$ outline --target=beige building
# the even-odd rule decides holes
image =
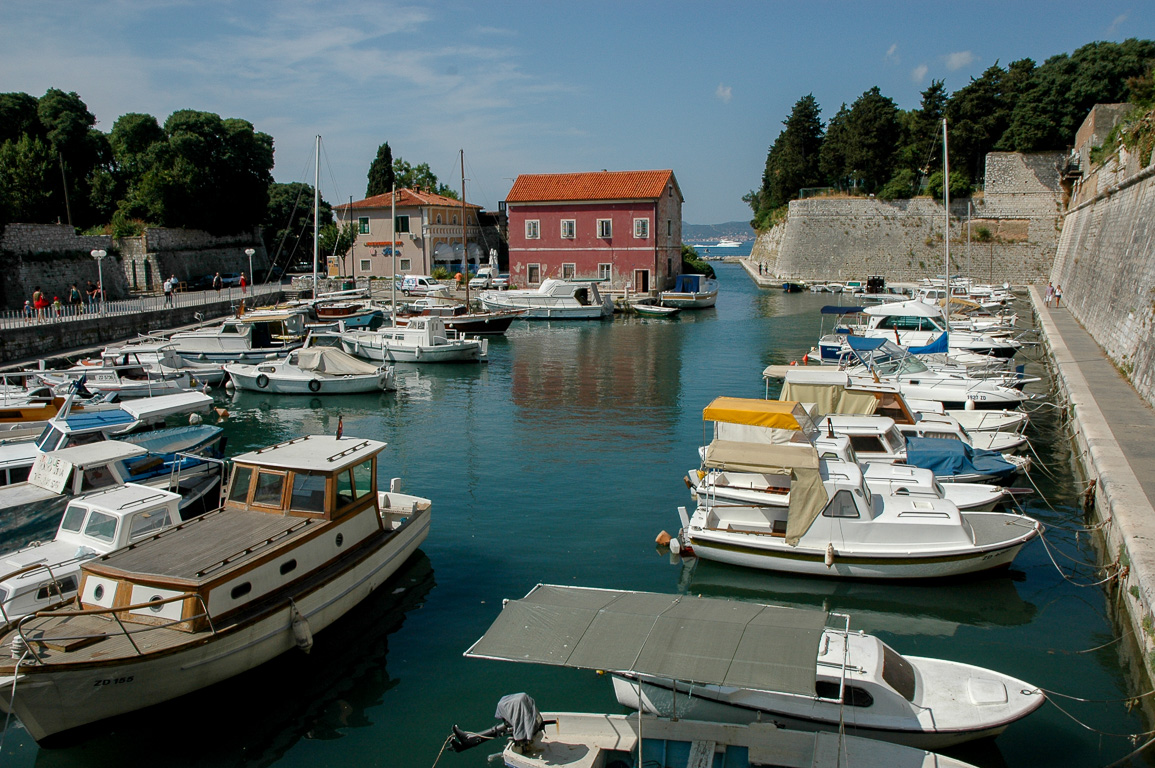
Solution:
[[[393,194],[386,193],[334,207],[334,214],[340,225],[352,221],[356,226],[356,240],[349,256],[344,259],[330,259],[328,271],[329,277],[388,277],[394,274],[394,255],[397,275],[429,275],[436,266],[445,266],[452,274],[461,270],[463,225],[464,220],[471,270],[486,258],[486,250],[479,245],[478,214],[482,207],[433,193],[404,188],[396,190],[396,223],[392,219],[394,208]]]

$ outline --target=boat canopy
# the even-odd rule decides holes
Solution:
[[[730,397],[718,397],[703,410],[703,420],[798,431],[805,431],[807,425],[810,421],[801,403]]]
[[[677,276],[673,293],[695,293],[700,291],[701,281],[704,276],[699,274],[684,273]]]
[[[775,691],[810,697],[815,695],[817,653],[828,613],[817,609],[787,608],[713,598],[549,585],[539,585],[522,599],[507,601],[491,628],[463,654],[470,657],[649,675],[705,685],[719,685]]]
[[[866,307],[856,306],[829,305],[821,308],[821,314],[831,314],[840,315],[861,313],[865,311]]]
[[[864,308],[863,313],[873,316],[904,316],[942,318],[942,309],[926,303],[918,299],[901,302],[890,303]]]
[[[912,354],[947,354],[949,351],[949,333],[943,332],[929,344],[917,347],[907,347],[908,351]]]
[[[298,367],[304,370],[335,376],[350,375],[365,375],[377,373],[377,367],[371,364],[356,358],[334,347],[319,346],[300,350],[296,353]]]
[[[995,475],[998,479],[1008,479],[1017,472],[1017,466],[1007,461],[999,452],[982,449],[976,449],[957,440],[942,438],[930,438],[907,436],[906,443],[908,464],[933,471],[937,475],[946,476],[975,473]]]
[[[831,414],[851,414],[872,415],[877,411],[883,392],[847,389],[852,386],[850,377],[838,371],[831,381],[796,381],[793,376],[788,374],[780,394],[782,400],[798,401],[815,404],[817,413],[824,415]]]
[[[879,348],[886,343],[893,343],[888,340],[883,338],[870,338],[853,335],[846,335],[845,340],[852,350],[859,351],[872,351]]]

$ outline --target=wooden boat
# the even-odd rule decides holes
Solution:
[[[0,683],[8,693],[0,707],[15,714],[36,741],[116,715],[142,709],[235,676],[295,647],[310,648],[313,633],[323,630],[381,585],[414,553],[429,532],[430,500],[376,487],[377,462],[385,443],[350,437],[307,436],[236,457],[225,507],[83,564],[76,605],[26,616],[0,640],[9,657],[0,666]]]

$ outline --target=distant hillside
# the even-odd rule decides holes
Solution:
[[[748,221],[735,221],[718,224],[695,225],[682,221],[682,238],[684,242],[690,243],[712,241],[725,238],[746,242],[755,240],[755,233]]]

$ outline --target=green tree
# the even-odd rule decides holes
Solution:
[[[823,136],[819,105],[811,93],[796,102],[789,117],[783,122],[784,128],[769,149],[759,192],[759,206],[755,218],[759,226],[764,226],[772,211],[785,205],[798,195],[800,189],[820,184],[819,157]]]
[[[848,126],[850,111],[844,102],[837,113],[831,118],[826,127],[825,138],[820,151],[819,168],[827,183],[840,189],[847,189],[850,184],[850,174],[846,159],[849,139]]]
[[[57,211],[51,190],[59,188],[59,170],[54,156],[47,143],[36,137],[25,135],[17,140],[9,140],[0,145],[0,223],[15,222],[48,222],[63,214],[63,208]]]
[[[274,264],[288,269],[291,265],[312,260],[313,216],[313,186],[299,182],[287,183],[274,183],[269,186],[266,212],[262,222],[262,234],[266,250]],[[319,202],[319,222],[322,229],[332,225],[334,219],[331,205],[322,198]]]
[[[366,197],[372,197],[378,195],[391,193],[395,182],[394,163],[390,146],[387,142],[379,146],[376,157],[370,167],[368,174],[368,182]]]
[[[982,73],[982,75],[954,93],[947,107],[950,153],[952,167],[967,171],[971,178],[982,178],[985,170],[985,156],[996,147],[1010,123],[1011,103],[1004,92],[1006,73],[997,62]]]
[[[342,275],[348,274],[347,265],[347,259],[355,243],[357,236],[356,226],[354,221],[339,225],[334,223],[326,224],[319,232],[319,248],[322,257],[334,256],[340,259]]]
[[[936,79],[923,93],[920,108],[905,115],[904,141],[895,158],[895,163],[899,169],[908,169],[914,173],[916,178],[920,175],[925,176],[941,167],[941,138],[942,122],[949,99],[944,82]]]
[[[868,192],[874,192],[883,186],[891,177],[893,160],[901,135],[901,127],[898,117],[898,110],[893,100],[882,95],[878,87],[873,87],[857,99],[851,107],[846,123],[847,139],[845,158],[846,167],[853,179]]]
[[[414,166],[398,156],[393,163],[393,168],[398,188],[420,189],[454,199],[458,199],[458,194],[450,187],[439,182],[437,177],[432,171],[427,162]]]
[[[15,142],[25,135],[42,139],[46,138],[39,119],[37,99],[25,93],[0,93],[0,144],[10,140]]]

